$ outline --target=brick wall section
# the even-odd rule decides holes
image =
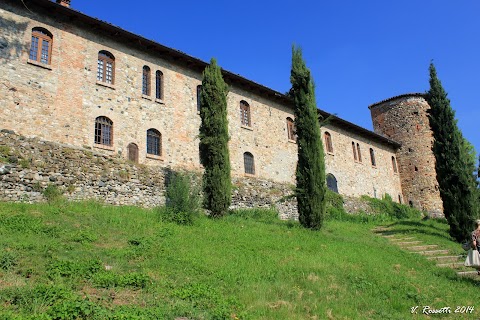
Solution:
[[[430,107],[422,95],[414,94],[397,97],[371,106],[371,114],[375,131],[403,144],[397,153],[397,160],[401,178],[402,188],[406,201],[411,201],[416,208],[426,211],[431,215],[443,215],[443,206],[438,187],[435,168],[435,158],[432,150],[433,138],[428,119],[427,111]]]
[[[114,35],[103,36],[94,29],[43,13],[32,4],[30,8],[34,13],[28,12],[21,2],[0,2],[0,24],[2,31],[0,39],[0,126],[28,137],[36,137],[69,145],[76,148],[88,148],[94,152],[113,158],[127,158],[127,145],[134,142],[139,148],[139,163],[154,167],[167,167],[197,171],[201,170],[198,151],[198,129],[201,121],[197,111],[196,87],[201,83],[201,72],[176,64],[160,53],[148,51],[135,44],[126,44]],[[232,83],[229,88],[228,100],[229,142],[233,178],[244,178],[243,153],[251,152],[255,160],[255,176],[250,178],[287,184],[294,184],[297,149],[295,142],[288,141],[286,117],[294,118],[292,108]],[[380,197],[387,192],[396,202],[402,193],[398,175],[391,174],[388,159],[395,151],[392,147],[369,141],[360,134],[339,127],[331,126],[321,130],[331,130],[334,153],[326,156],[327,172],[334,174],[338,181],[338,187],[341,194],[357,196],[363,194]],[[28,62],[31,34],[33,27],[43,27],[53,34],[53,46],[51,64],[47,69]],[[115,56],[115,80],[112,86],[103,85],[96,80],[97,60],[99,50],[106,50]],[[113,148],[99,148],[94,143],[94,121],[98,116],[105,116],[113,120]],[[149,157],[146,153],[146,131],[151,128],[156,129],[162,133],[162,157]],[[142,96],[142,70],[145,65],[151,69],[152,96]],[[251,127],[242,127],[240,116],[240,103],[243,99],[251,106]],[[162,101],[155,100],[155,73],[158,69],[163,73],[164,85],[164,97]],[[363,163],[353,162],[351,140],[361,145]],[[377,162],[376,168],[370,165],[369,147],[374,148]]]

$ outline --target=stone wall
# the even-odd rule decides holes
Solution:
[[[166,167],[141,165],[130,162],[119,156],[108,156],[91,149],[79,148],[33,138],[27,138],[4,129],[0,133],[0,201],[10,201],[39,202],[46,201],[42,193],[48,185],[54,185],[63,192],[64,196],[70,200],[81,200],[94,199],[117,205],[134,205],[148,207],[153,207],[165,204],[165,178],[171,169]],[[236,177],[233,181],[232,204],[231,208],[277,207],[282,219],[297,218],[296,202],[292,200],[278,202],[284,197],[292,194],[292,186],[288,184],[277,183],[270,180]],[[197,184],[201,174],[198,170],[193,176]]]
[[[87,146],[107,155],[127,157],[127,146],[132,142],[139,147],[139,163],[155,166],[168,166],[190,170],[200,170],[198,137],[200,122],[200,117],[197,111],[197,86],[201,84],[202,72],[173,62],[165,55],[138,44],[125,43],[121,38],[103,34],[87,26],[46,14],[32,4],[30,8],[34,15],[27,11],[21,3],[12,4],[1,2],[0,9],[1,41],[4,45],[0,57],[0,73],[2,77],[0,87],[0,125],[28,137],[36,137],[80,147]],[[252,91],[246,90],[232,84],[229,89],[228,100],[228,114],[232,169],[232,175],[242,177],[244,173],[243,152],[249,152],[254,155],[256,167],[255,177],[292,183],[296,160],[296,145],[289,143],[286,128],[286,117],[293,117],[293,110],[270,99],[266,99]],[[54,35],[50,66],[34,64],[28,58],[33,27],[43,27]],[[110,52],[115,58],[115,72],[114,83],[110,85],[96,80],[98,52],[102,50]],[[113,121],[113,146],[94,144],[95,119],[102,115]],[[146,151],[146,131],[154,128],[162,134],[162,155],[158,157],[148,155]],[[248,127],[242,127],[239,110],[242,99],[250,105],[252,125]],[[152,88],[150,95],[142,95],[142,70],[144,66],[150,67]],[[157,70],[163,72],[163,100],[155,99],[155,74]]]
[[[419,209],[425,211],[434,216],[443,214],[443,206],[436,177],[435,164],[435,157],[432,150],[433,142],[433,137],[428,118],[427,112],[430,107],[421,93],[396,97],[370,106],[375,131],[401,143],[401,147],[397,152],[398,169],[401,174],[402,187],[406,200]]]

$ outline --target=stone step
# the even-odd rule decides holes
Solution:
[[[380,236],[387,238],[393,238],[397,236],[397,234],[395,233],[387,233],[389,234],[384,233]]]
[[[390,241],[397,243],[399,242],[397,241],[403,241],[416,239],[413,237],[406,237],[404,238],[391,238]]]
[[[438,245],[423,245],[419,246],[414,246],[406,247],[404,248],[413,251],[419,251],[429,249],[433,249],[438,247]]]
[[[411,253],[417,253],[423,255],[431,256],[433,255],[444,254],[448,254],[449,252],[449,251],[445,249],[441,249],[439,250],[435,250],[417,251],[411,251]]]
[[[447,263],[443,263],[437,264],[438,267],[442,267],[457,268],[464,267],[464,262],[451,262]]]
[[[480,276],[478,276],[477,271],[460,271],[456,273],[458,274],[457,275],[461,276],[474,277],[479,277],[480,280]]]
[[[412,245],[422,243],[421,241],[408,241],[404,242],[396,242],[395,244],[402,246],[408,245]]]
[[[452,256],[445,255],[447,256],[431,256],[426,258],[429,260],[434,260],[440,262],[454,262],[458,261],[463,260],[466,258],[460,255]]]

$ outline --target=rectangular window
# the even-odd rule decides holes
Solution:
[[[103,75],[104,61],[102,60],[98,60],[97,69],[97,80],[99,81],[103,81]]]
[[[35,61],[37,60],[38,44],[39,38],[34,36],[32,36],[31,45],[30,53],[29,58],[30,59]]]
[[[49,52],[49,41],[43,40],[42,41],[41,59],[40,62],[41,62],[45,64],[48,64],[49,58],[48,56]]]

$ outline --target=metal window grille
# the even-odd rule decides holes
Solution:
[[[163,99],[163,73],[160,71],[156,71],[156,99]]]
[[[99,81],[103,81],[103,75],[104,65],[104,61],[99,59],[97,65],[97,80]]]
[[[105,117],[97,117],[95,123],[95,133],[94,135],[95,143],[110,146],[112,146],[113,127],[113,123],[109,118]]]
[[[143,69],[142,88],[142,94],[146,95],[150,95],[150,68],[146,66],[144,66]]]
[[[98,55],[97,72],[97,80],[103,82],[105,82],[109,84],[113,84],[114,82],[114,59],[112,55],[105,51],[100,51]]]
[[[371,161],[372,166],[376,166],[375,156],[374,151],[371,147],[370,149],[370,153]]]
[[[244,163],[245,173],[248,174],[254,175],[255,173],[254,158],[252,154],[248,152],[244,153]]]
[[[147,154],[158,155],[156,156],[161,156],[161,133],[154,129],[150,129],[148,130],[147,131]]]
[[[240,103],[240,113],[241,121],[242,125],[247,126],[251,126],[250,111],[250,107],[246,102],[242,101]]]

